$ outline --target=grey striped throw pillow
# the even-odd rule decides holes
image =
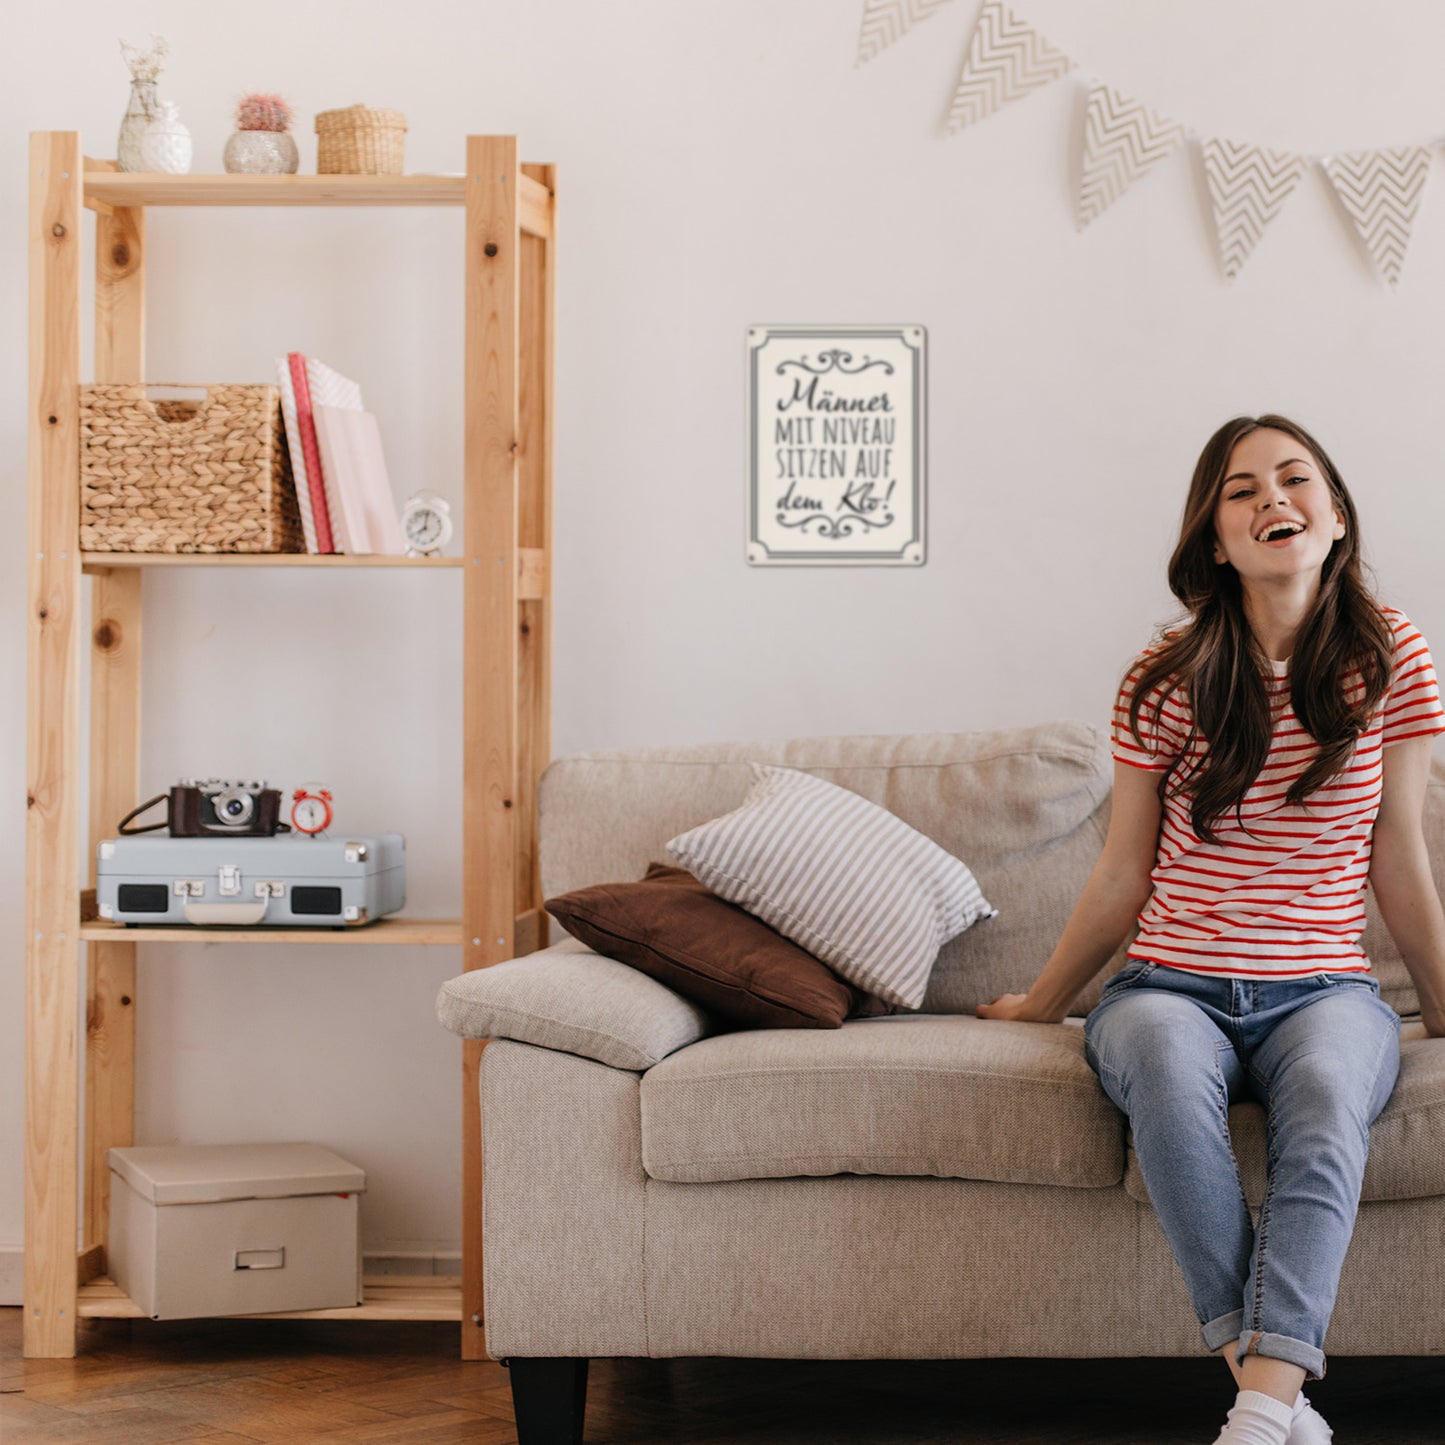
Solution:
[[[967,866],[896,816],[851,791],[799,770],[753,765],[755,780],[740,808],[680,835],[667,843],[668,852],[715,893],[749,911],[811,953],[862,990],[914,1010],[923,1002],[929,976],[942,944],[979,920],[996,915]]]

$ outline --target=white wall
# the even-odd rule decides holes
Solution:
[[[128,87],[114,37],[165,33],[172,53],[161,84],[197,137],[197,170],[217,170],[232,98],[246,88],[279,89],[300,106],[303,169],[314,167],[313,111],[362,100],[409,114],[408,169],[459,170],[465,133],[517,132],[526,158],[559,163],[562,189],[558,302],[555,750],[654,742],[1002,726],[1058,717],[1102,720],[1120,667],[1170,609],[1162,574],[1194,456],[1213,427],[1238,411],[1282,409],[1318,432],[1353,486],[1382,589],[1445,648],[1445,598],[1434,557],[1445,516],[1438,421],[1445,286],[1445,201],[1437,171],[1397,295],[1384,289],[1319,172],[1312,173],[1233,286],[1220,279],[1197,152],[1179,153],[1080,235],[1072,223],[1083,88],[1079,73],[953,138],[940,131],[978,0],[959,0],[867,66],[854,68],[860,0],[521,0],[483,5],[255,0],[243,8],[72,0],[15,14],[0,128],[0,335],[0,490],[12,518],[0,541],[0,796],[0,1085],[0,1254],[22,1238],[21,1185],[26,131],[79,128],[88,153],[109,156]],[[199,771],[331,782],[344,826],[397,827],[409,836],[413,911],[456,913],[459,827],[455,575],[316,575],[161,573],[147,579],[143,788]],[[315,1136],[368,1167],[367,1249],[454,1250],[459,1234],[457,1044],[432,1021],[434,990],[458,963],[444,951],[171,946],[141,948],[139,1135],[148,1142]],[[460,492],[460,217],[448,213],[152,212],[149,221],[149,376],[161,380],[266,380],[275,353],[299,347],[361,379],[383,426],[396,488]],[[1017,8],[1085,67],[1201,131],[1310,153],[1423,142],[1445,129],[1438,79],[1445,10],[1414,0],[1369,15],[1342,0],[1139,7],[1128,0],[1018,0]],[[749,569],[743,561],[743,335],[750,322],[921,321],[931,343],[929,557],[923,569]]]

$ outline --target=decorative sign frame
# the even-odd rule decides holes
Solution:
[[[751,326],[747,333],[748,505],[746,556],[751,565],[921,565],[925,560],[926,466],[926,329],[919,324],[865,326]]]

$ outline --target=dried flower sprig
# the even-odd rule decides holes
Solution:
[[[292,119],[292,109],[288,102],[278,95],[267,93],[251,93],[242,97],[237,110],[237,125],[240,130],[282,132],[289,130]]]
[[[168,52],[168,45],[164,37],[152,34],[150,50],[145,50],[122,39],[119,42],[121,51],[133,79],[139,81],[155,81],[162,68],[162,63]]]

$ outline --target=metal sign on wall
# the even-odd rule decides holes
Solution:
[[[755,565],[921,565],[925,559],[926,444],[926,330],[918,325],[848,326],[758,326],[748,330],[748,562]]]

